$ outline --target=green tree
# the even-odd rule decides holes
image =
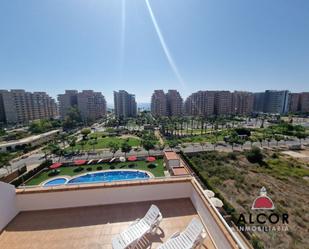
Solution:
[[[307,136],[308,135],[304,132],[296,132],[295,136],[299,139],[299,143],[301,144],[301,140],[306,138]]]
[[[155,143],[151,140],[142,140],[142,143],[141,143],[143,147],[148,153],[149,156],[149,152],[150,150],[155,148]]]
[[[113,158],[116,152],[117,152],[119,148],[119,144],[114,142],[110,142],[109,141],[108,146],[110,150],[113,154]]]
[[[69,109],[66,116],[65,117],[63,122],[62,125],[64,129],[64,130],[76,128],[75,127],[78,125],[82,122],[82,119],[79,110],[75,107],[73,107]]]
[[[72,153],[75,146],[76,146],[76,142],[77,138],[74,136],[73,137],[69,139],[69,144],[72,151]]]
[[[6,135],[6,131],[2,128],[0,128],[0,136],[2,136]]]
[[[275,135],[274,138],[276,141],[276,146],[278,147],[279,142],[282,140],[284,140],[284,137],[281,135]]]
[[[32,122],[29,127],[29,131],[34,134],[37,134],[49,131],[50,130],[53,128],[52,123],[51,124],[50,120],[44,119],[40,120],[37,120]]]
[[[127,142],[129,141],[126,141],[122,143],[121,148],[121,150],[124,154],[125,152],[125,156],[126,158],[126,153],[130,152],[132,148],[132,146]]]
[[[178,142],[176,139],[173,139],[168,141],[168,146],[173,149],[174,148],[177,146],[178,146],[179,143]]]
[[[50,144],[47,146],[47,150],[51,152],[50,153],[57,155],[61,154],[60,153],[60,149],[61,150],[59,145],[57,144]]]
[[[262,162],[264,157],[261,151],[258,147],[253,147],[251,150],[246,153],[246,157],[249,162],[254,163],[260,163]]]
[[[85,129],[82,129],[81,133],[83,137],[83,140],[85,140],[91,132],[92,131],[88,128],[83,128]]]
[[[86,144],[86,142],[82,140],[79,144],[80,144],[82,152],[83,150],[84,152],[84,147]]]

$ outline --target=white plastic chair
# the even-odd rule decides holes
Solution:
[[[145,234],[150,233],[155,233],[162,219],[162,215],[158,207],[154,205],[151,205],[150,209],[148,211],[145,216],[141,219],[138,219],[130,225],[127,229],[116,236],[112,239],[112,245],[113,249],[120,249],[133,248],[137,245],[139,241]]]
[[[202,245],[204,238],[205,240],[206,234],[203,225],[199,219],[195,218],[194,218],[183,232],[173,234],[164,244],[160,245],[157,249],[192,249]]]

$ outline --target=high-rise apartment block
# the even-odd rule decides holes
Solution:
[[[253,93],[247,92],[234,91],[232,94],[232,113],[238,115],[248,115],[252,113],[253,111],[254,96]]]
[[[289,93],[287,90],[281,91],[270,90],[266,90],[265,92],[264,99],[264,112],[269,113],[277,113],[282,114],[287,112],[288,110],[288,105]]]
[[[76,90],[65,90],[65,93],[63,94],[59,94],[58,96],[59,108],[59,112],[61,119],[64,119],[70,109],[70,108],[75,107],[77,108],[77,97],[78,91]]]
[[[289,101],[288,106],[289,112],[295,113],[296,112],[300,111],[300,101],[301,93],[290,93],[289,96]]]
[[[168,115],[167,104],[167,97],[163,90],[155,90],[151,98],[151,113],[155,116],[166,116]]]
[[[151,111],[154,116],[179,116],[183,114],[183,100],[180,94],[177,90],[170,90],[165,94],[163,90],[155,90],[152,96],[151,101]]]
[[[185,112],[187,115],[194,116],[201,116],[206,117],[214,115],[215,95],[215,91],[199,91],[192,94],[186,99],[185,104]]]
[[[119,90],[118,92],[116,91],[114,91],[114,103],[115,113],[116,117],[120,118],[120,117],[124,118],[131,117],[135,117],[137,114],[137,106],[135,98],[135,95],[129,93],[123,90]]]
[[[9,91],[5,90],[0,90],[0,122],[11,124],[24,124],[28,123],[33,120],[47,118],[55,118],[57,115],[57,106],[53,98],[52,98],[44,92],[27,92],[24,90],[13,90]]]
[[[95,92],[91,90],[83,90],[83,91],[77,94],[77,106],[80,113],[81,117],[84,122],[97,120],[98,119],[104,117],[106,113],[106,102],[104,97],[101,92]]]
[[[233,114],[240,115],[247,115],[253,112],[253,94],[248,92],[238,92],[236,91],[232,93],[228,91],[198,91],[198,92],[191,94],[187,99],[185,103],[185,111],[187,115],[199,116],[203,116],[205,117],[215,115],[219,116],[224,115],[229,115]]]
[[[166,93],[167,99],[167,103],[168,115],[171,116],[181,116],[183,113],[183,100],[180,94],[177,90],[168,90],[167,95]]]
[[[309,92],[302,92],[300,98],[300,111],[303,112],[309,112]]]
[[[215,94],[215,101],[214,110],[215,114],[219,116],[224,115],[228,115],[232,113],[232,93],[229,91],[216,91]]]
[[[258,93],[253,93],[254,97],[253,110],[255,112],[264,112],[264,104],[265,92],[256,92]]]
[[[59,107],[60,115],[63,120],[68,113],[71,108],[76,108],[79,110],[81,117],[84,122],[93,121],[100,118],[104,117],[106,114],[106,102],[104,97],[101,92],[95,92],[91,90],[84,90],[81,92],[74,90],[66,90],[64,94],[58,95]]]

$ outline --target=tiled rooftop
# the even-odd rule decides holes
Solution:
[[[0,237],[0,245],[1,249],[66,249],[70,248],[79,249],[92,249],[111,248],[111,238],[128,227],[131,222],[144,216],[151,204],[156,204],[161,210],[163,217],[158,234],[153,236],[149,235],[145,236],[139,245],[139,249],[156,248],[170,237],[174,232],[183,230],[189,223],[193,217],[198,217],[196,210],[189,199],[175,199],[168,200],[121,204],[63,209],[58,209],[43,211],[38,211],[22,212],[15,217],[4,230]],[[208,236],[204,242],[203,248],[215,248]]]

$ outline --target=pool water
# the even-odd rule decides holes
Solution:
[[[77,184],[84,183],[103,182],[110,182],[117,181],[130,180],[143,179],[147,179],[150,177],[147,173],[139,171],[107,171],[109,172],[105,172],[89,173],[69,180],[67,184]]]
[[[49,181],[44,184],[44,186],[52,186],[65,184],[67,181],[67,179],[65,178],[56,178],[54,179]]]
[[[149,174],[145,173],[147,172],[129,170],[123,171],[125,170],[119,171],[120,170],[116,171],[98,172],[93,173],[89,173],[79,176],[76,177],[69,180],[63,177],[55,178],[42,185],[47,186],[52,186],[66,184],[73,184],[94,183],[103,182],[124,181],[131,180],[146,179],[150,178]]]

